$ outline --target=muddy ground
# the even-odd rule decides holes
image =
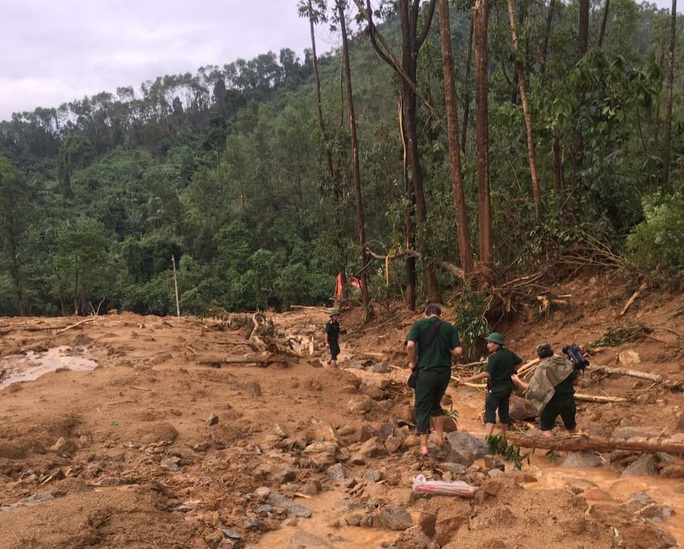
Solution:
[[[457,429],[448,434],[451,450],[431,449],[431,456],[421,461],[411,426],[411,393],[407,386],[402,341],[416,315],[397,306],[376,308],[376,318],[364,327],[360,309],[343,309],[343,350],[337,370],[327,366],[322,334],[328,311],[306,308],[266,316],[273,324],[276,338],[301,357],[257,353],[249,340],[250,317],[237,315],[224,319],[140,317],[126,312],[83,318],[1,318],[0,329],[0,548],[215,548],[395,547],[400,548],[668,548],[684,544],[684,461],[679,454],[618,451],[577,453],[536,451],[520,463],[484,453],[481,389],[453,386],[444,405],[458,412]],[[684,378],[684,298],[646,288],[622,315],[634,288],[618,284],[607,275],[575,281],[553,289],[558,300],[545,310],[519,308],[512,321],[496,326],[506,334],[508,346],[529,361],[538,342],[596,344],[590,369],[578,384],[580,393],[623,398],[622,402],[579,402],[578,428],[589,435],[684,443],[684,393],[671,385]],[[413,493],[412,484],[420,473],[429,481],[465,482],[475,497]],[[601,365],[663,375],[663,382],[590,371]],[[534,420],[516,422],[515,430],[534,428]],[[262,363],[225,363],[225,359],[246,358]],[[477,366],[457,366],[457,372],[472,373]],[[21,374],[46,372],[29,382]],[[444,318],[453,320],[454,310],[447,308]]]

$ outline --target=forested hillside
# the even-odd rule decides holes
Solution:
[[[92,314],[114,309],[157,314],[176,314],[175,273],[182,315],[330,303],[339,273],[345,285],[358,278],[364,305],[401,296],[411,308],[418,302],[459,296],[474,307],[472,323],[492,304],[492,289],[514,288],[522,276],[561,277],[563,267],[625,265],[644,276],[670,283],[681,281],[684,250],[682,58],[681,20],[649,3],[540,0],[424,0],[388,2],[293,0],[293,7],[316,28],[328,29],[339,38],[339,50],[318,56],[315,39],[302,60],[291,49],[200,68],[196,74],[166,75],[142,84],[140,92],[126,87],[55,107],[41,107],[0,123],[0,315]]]

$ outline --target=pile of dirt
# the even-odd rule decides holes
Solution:
[[[267,316],[276,347],[256,343],[253,318],[241,315],[212,319],[141,316],[125,313],[85,318],[0,318],[0,523],[4,548],[86,547],[272,547],[523,548],[542,543],[549,547],[674,547],[684,542],[684,465],[681,455],[659,451],[535,452],[517,462],[488,454],[481,422],[482,390],[451,386],[443,404],[459,414],[448,435],[451,447],[420,460],[412,424],[412,393],[407,387],[403,341],[411,323],[421,316],[396,305],[382,310],[365,326],[360,308],[343,309],[342,358],[335,369],[328,367],[322,331],[329,312],[311,307]],[[555,294],[568,297],[541,311],[518,311],[517,320],[496,327],[507,336],[507,345],[528,361],[537,343],[548,340],[556,348],[573,341],[590,350],[592,365],[580,382],[578,392],[617,400],[579,402],[578,428],[589,435],[647,441],[684,440],[683,352],[684,301],[677,296],[643,292],[622,312],[635,289],[622,287],[607,296],[607,281],[598,277],[558,287]],[[412,484],[419,474],[434,482],[464,482],[474,490],[474,498],[413,492]],[[660,381],[600,371],[603,366],[661,375]],[[40,366],[50,371],[29,382],[22,375]],[[450,321],[457,312],[447,308],[443,317]],[[520,422],[517,429],[534,427],[533,421]]]

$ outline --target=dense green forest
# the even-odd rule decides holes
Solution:
[[[332,303],[339,273],[346,293],[356,278],[362,289],[346,296],[366,305],[402,297],[410,308],[427,300],[459,298],[487,304],[488,292],[542,271],[546,277],[562,276],[558,264],[570,255],[578,265],[623,264],[653,279],[677,282],[684,263],[684,134],[681,25],[668,10],[630,0],[510,0],[440,1],[293,0],[293,7],[316,28],[330,29],[340,40],[339,50],[317,56],[315,38],[302,59],[289,49],[201,69],[196,74],[166,75],[142,84],[139,92],[124,87],[56,107],[18,113],[0,126],[0,315],[92,314],[114,309],[161,315],[176,313],[175,279],[183,315]]]

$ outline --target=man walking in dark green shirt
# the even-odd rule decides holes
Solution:
[[[460,356],[463,351],[457,331],[450,323],[441,320],[441,307],[436,304],[429,304],[425,310],[425,318],[417,321],[412,325],[405,341],[409,361],[409,369],[418,371],[415,390],[415,422],[420,441],[420,451],[422,455],[428,455],[428,440],[431,429],[434,429],[437,446],[444,446],[443,420],[444,411],[441,407],[441,400],[448,386],[451,376],[452,357]]]

